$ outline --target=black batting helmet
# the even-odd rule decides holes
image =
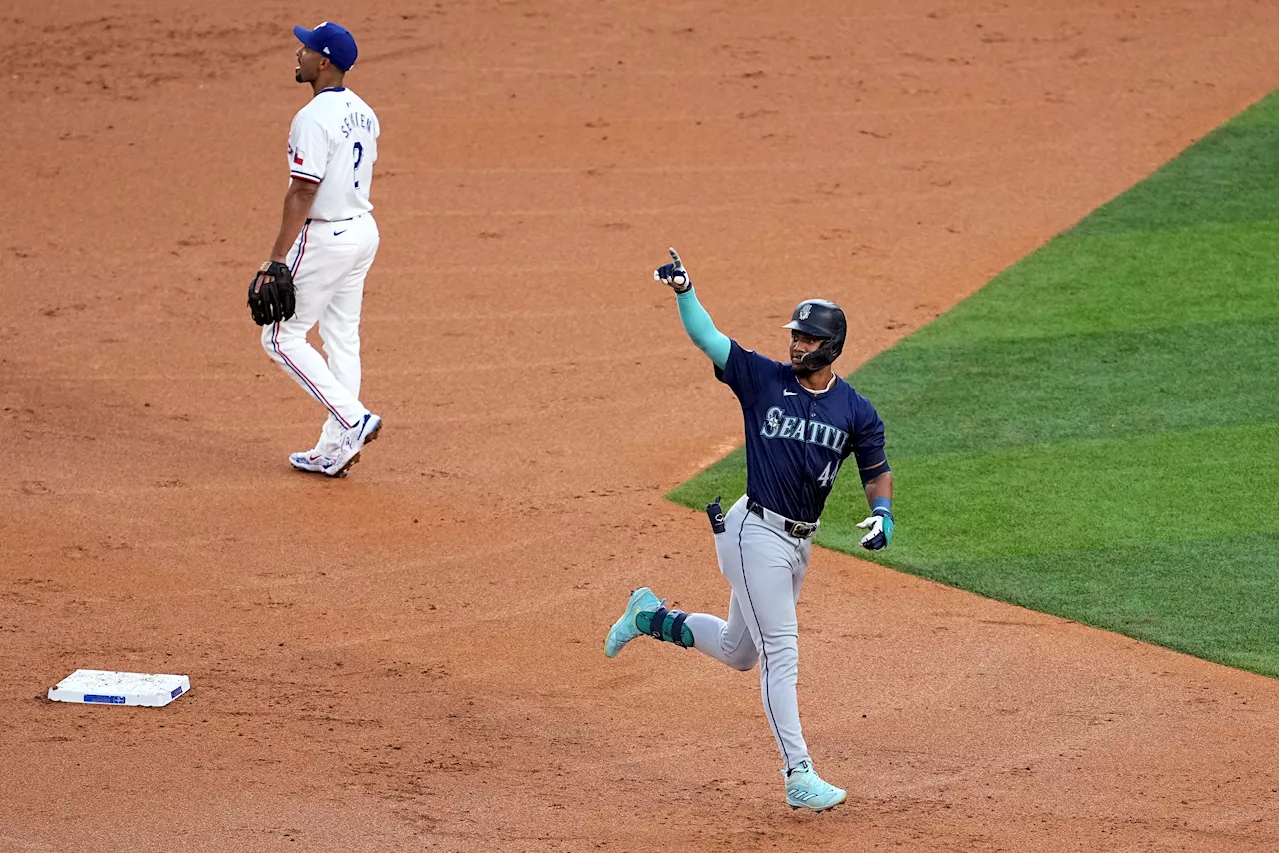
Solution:
[[[781,327],[794,330],[810,336],[822,339],[822,344],[813,352],[806,354],[802,360],[804,369],[810,372],[816,371],[833,363],[841,354],[846,337],[847,325],[845,315],[841,308],[833,302],[823,299],[808,299],[801,302],[793,312],[791,322]]]

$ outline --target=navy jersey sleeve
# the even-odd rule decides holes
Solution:
[[[854,431],[847,449],[855,458],[860,471],[864,475],[876,476],[889,470],[885,452],[884,425],[873,405],[866,398],[855,394],[853,421]]]
[[[735,341],[731,341],[730,352],[724,368],[715,368],[716,377],[731,388],[744,407],[752,405],[759,396],[778,382],[779,363],[755,352],[743,348]]]

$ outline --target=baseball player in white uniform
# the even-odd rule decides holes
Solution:
[[[377,437],[383,421],[359,399],[361,376],[359,327],[364,283],[379,246],[379,231],[371,212],[370,189],[380,127],[376,114],[358,95],[344,86],[344,76],[357,59],[357,45],[350,31],[326,21],[313,30],[298,26],[293,29],[301,44],[297,52],[296,80],[311,85],[314,96],[293,118],[287,145],[291,182],[285,195],[282,224],[264,271],[273,264],[285,264],[296,294],[295,314],[263,326],[262,345],[268,355],[328,412],[315,448],[289,455],[294,469],[337,477],[345,476],[365,445]],[[317,322],[327,360],[306,341],[306,334]]]

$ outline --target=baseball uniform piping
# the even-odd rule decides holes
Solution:
[[[325,398],[311,381],[288,357],[280,348],[278,342],[278,336],[281,324],[276,322],[272,337],[272,345],[273,349],[290,369],[300,378],[315,397],[323,403],[326,407],[343,426],[349,429],[352,425],[347,422],[333,405]]]
[[[745,559],[742,549],[742,537],[749,514],[744,512],[738,535],[738,546],[743,583],[747,596],[753,619],[756,623],[758,632],[761,638],[760,649],[764,698],[767,712],[772,726],[778,738],[786,765],[790,769],[789,757],[786,747],[771,706],[768,672],[768,663],[765,638],[755,610],[748,584],[745,569]]]
[[[295,277],[305,252],[309,227],[311,221],[309,218],[304,225],[300,235],[300,241],[299,250],[293,264],[290,269],[291,275]]]

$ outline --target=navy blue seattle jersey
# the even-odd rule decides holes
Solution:
[[[884,460],[884,426],[873,405],[838,376],[829,391],[814,393],[800,385],[788,364],[777,362],[732,342],[725,369],[716,369],[716,376],[733,390],[743,408],[746,445],[747,494],[768,508],[796,521],[817,522],[843,461],[852,453],[859,467],[866,468]]]

